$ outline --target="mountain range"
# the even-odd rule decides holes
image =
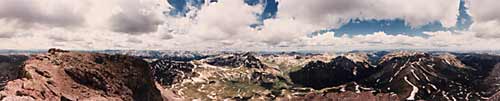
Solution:
[[[66,101],[81,100],[123,100],[127,101],[136,100],[140,101],[179,100],[310,100],[353,101],[433,100],[447,100],[451,101],[474,100],[484,100],[495,101],[499,100],[500,92],[500,55],[480,53],[398,51],[357,51],[334,54],[327,53],[261,52],[197,52],[181,51],[168,53],[157,51],[139,52],[113,51],[87,52],[69,51],[57,49],[51,49],[47,52],[28,55],[0,55],[0,100],[4,101],[21,100],[62,100]]]

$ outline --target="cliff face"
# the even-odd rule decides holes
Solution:
[[[19,55],[1,56],[0,54],[0,90],[3,90],[5,85],[6,85],[7,81],[13,80],[19,78],[21,73],[22,69],[23,62],[27,60],[28,58],[28,56]]]
[[[7,100],[49,100],[53,101],[62,100],[66,101],[71,100],[125,100],[129,101],[133,100],[142,101],[157,101],[164,100],[160,91],[155,84],[149,67],[147,63],[140,59],[132,57],[120,55],[111,55],[88,53],[72,52],[57,50],[51,50],[46,54],[40,54],[31,56],[22,66],[20,69],[22,73],[19,79],[12,80],[7,83],[4,90],[0,91],[0,99]]]

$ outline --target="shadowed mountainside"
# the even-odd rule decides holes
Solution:
[[[500,76],[497,71],[500,67],[500,56],[481,54],[451,54],[447,53],[441,54],[432,54],[420,52],[394,52],[381,57],[373,72],[367,72],[366,76],[357,78],[353,75],[357,70],[352,67],[363,68],[363,65],[356,65],[351,61],[343,62],[343,66],[335,65],[339,62],[347,59],[340,56],[327,63],[317,62],[309,62],[305,67],[298,71],[289,74],[294,83],[307,87],[311,87],[317,89],[321,89],[346,84],[350,82],[354,82],[358,88],[369,88],[378,93],[396,93],[401,99],[412,100],[422,99],[427,100],[486,100],[494,94],[499,91],[499,80]],[[355,88],[355,92],[360,90]],[[367,64],[367,62],[361,62]]]
[[[7,81],[13,80],[21,77],[22,72],[21,68],[25,60],[26,61],[28,58],[28,56],[18,55],[14,55],[4,56],[0,55],[0,90],[1,90],[5,89],[3,87],[6,85]]]

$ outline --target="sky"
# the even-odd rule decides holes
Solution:
[[[310,0],[306,1],[302,0],[103,0],[1,0],[0,5],[0,49],[19,49],[23,50],[57,48],[81,50],[125,49],[140,50],[325,50],[329,51],[344,50],[375,50],[398,49],[457,50],[500,50],[500,9],[498,0]]]

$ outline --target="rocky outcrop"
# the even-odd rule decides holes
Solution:
[[[196,67],[191,63],[189,62],[175,61],[168,59],[162,59],[164,60],[159,60],[152,63],[151,66],[153,72],[154,78],[157,81],[161,84],[164,85],[169,85],[182,82],[183,79],[187,79],[195,75],[196,74],[193,69]]]
[[[147,63],[140,59],[132,57],[120,55],[110,55],[89,53],[71,52],[61,50],[51,49],[48,54],[40,54],[32,56],[24,63],[22,78],[13,80],[8,82],[4,90],[0,91],[0,95],[3,100],[49,100],[54,101],[87,100],[124,100],[129,101],[133,100],[144,101],[158,101],[166,99],[161,95],[161,91],[157,87],[153,79]]]
[[[207,59],[206,62],[208,64],[216,66],[226,67],[235,68],[239,67],[258,68],[263,68],[265,67],[263,63],[251,53],[247,53],[239,54],[241,53],[237,53],[233,54],[223,55]]]
[[[350,82],[361,80],[365,78],[375,72],[374,70],[375,68],[370,65],[365,57],[356,57],[353,55],[347,55],[345,56],[339,56],[327,63],[320,61],[314,61],[307,64],[301,69],[297,71],[289,73],[290,79],[295,83],[307,87],[311,87],[315,89],[323,89],[321,88],[336,86]]]

